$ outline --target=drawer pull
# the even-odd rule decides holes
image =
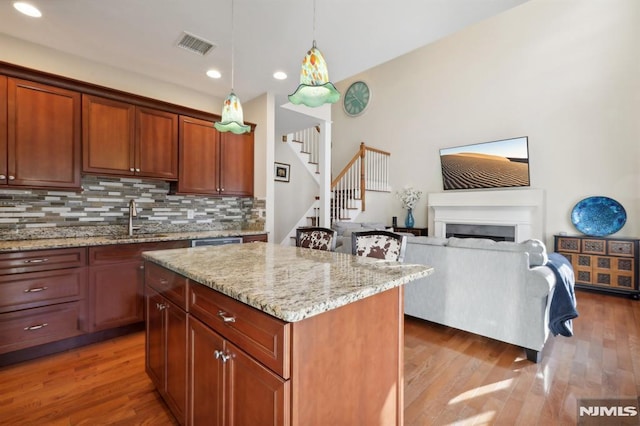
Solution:
[[[24,260],[24,263],[43,263],[48,261],[50,259],[44,258],[41,258],[37,259],[32,259]]]
[[[163,278],[161,280],[160,278],[160,283],[164,285],[168,284],[170,282],[167,279]]]
[[[26,327],[23,329],[26,331],[31,331],[38,330],[47,326],[49,324],[47,323],[42,323],[42,324]]]
[[[236,321],[235,317],[231,316],[227,316],[227,313],[223,311],[219,311],[217,315],[222,319],[224,323],[233,323]]]
[[[216,359],[218,359],[222,360],[223,363],[225,363],[232,357],[228,354],[226,354],[222,351],[216,350],[214,353]]]
[[[26,289],[23,291],[26,293],[34,293],[43,291],[48,289],[47,285],[42,287]]]
[[[163,303],[156,303],[156,305],[157,309],[161,311],[167,308],[169,306]]]

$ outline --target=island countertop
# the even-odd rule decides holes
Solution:
[[[429,275],[434,269],[426,265],[409,264],[355,256],[349,254],[285,246],[269,243],[252,243],[165,250],[144,252],[143,257],[201,284],[282,320],[289,322],[299,321],[405,284],[413,280]]]

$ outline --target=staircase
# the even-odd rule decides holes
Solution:
[[[345,167],[331,183],[330,206],[330,222],[355,220],[360,213],[366,209],[366,191],[390,192],[389,177],[389,161],[390,153],[366,146],[363,141],[356,153]],[[294,151],[309,172],[319,184],[319,177],[323,170],[318,160],[319,156],[320,128],[316,126],[286,135],[286,142]],[[320,223],[319,212],[319,196],[317,196],[305,214],[291,229],[281,244],[290,245],[295,245],[295,232],[298,227],[309,226],[316,226]]]

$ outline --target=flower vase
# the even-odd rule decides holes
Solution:
[[[408,228],[413,228],[414,226],[414,219],[411,208],[409,208],[407,212],[407,215],[405,219],[405,227]]]

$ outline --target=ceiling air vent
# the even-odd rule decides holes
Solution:
[[[200,55],[206,55],[210,51],[216,47],[214,44],[204,39],[194,35],[184,31],[178,41],[177,46],[179,47]]]

